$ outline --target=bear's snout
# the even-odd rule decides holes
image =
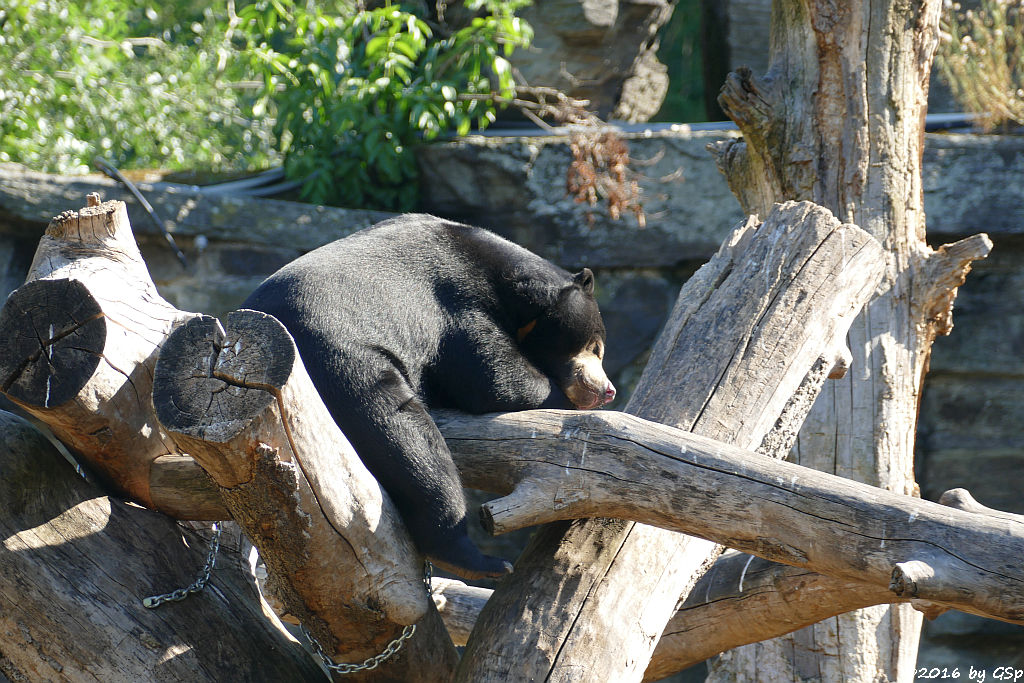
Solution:
[[[611,381],[609,380],[604,391],[604,395],[603,406],[613,401],[616,395],[616,390]]]
[[[605,374],[599,357],[591,353],[584,353],[575,357],[572,362],[573,369],[570,385],[565,388],[565,393],[576,408],[582,410],[590,410],[606,405],[614,399],[617,393],[615,387]]]

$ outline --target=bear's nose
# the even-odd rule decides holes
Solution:
[[[610,403],[615,398],[616,394],[616,390],[612,383],[609,381],[605,389],[604,394],[604,404]]]

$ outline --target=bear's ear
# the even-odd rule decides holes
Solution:
[[[594,276],[592,272],[589,268],[584,268],[583,270],[575,274],[572,279],[573,283],[581,288],[583,292],[589,295],[593,295],[594,289]]]

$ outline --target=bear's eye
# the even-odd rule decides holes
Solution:
[[[598,340],[592,343],[588,350],[598,357],[599,359],[603,360],[604,352],[604,346],[602,342]]]

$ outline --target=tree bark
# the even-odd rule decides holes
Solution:
[[[798,462],[901,493],[916,495],[912,464],[916,416],[920,389],[934,336],[949,330],[949,309],[972,259],[984,257],[990,245],[983,237],[933,252],[926,244],[920,169],[929,73],[938,33],[939,0],[908,3],[879,0],[848,2],[777,0],[773,5],[770,67],[761,79],[742,69],[729,77],[719,98],[724,110],[740,126],[743,140],[718,143],[718,163],[746,212],[762,212],[782,199],[812,200],[832,210],[842,220],[859,224],[886,247],[888,264],[882,287],[849,333],[855,373],[826,388],[804,426],[792,457]],[[713,680],[912,680],[921,619],[907,607],[870,609],[840,618],[775,643],[758,644],[718,659]]]
[[[379,653],[409,625],[417,624],[417,632],[396,655],[362,680],[430,681],[448,679],[457,655],[422,584],[423,565],[393,507],[324,407],[285,328],[270,315],[244,310],[229,314],[225,327],[209,316],[197,317],[176,328],[163,345],[154,378],[154,402],[159,420],[182,450],[191,454],[218,484],[232,515],[259,549],[270,573],[271,593],[286,615],[303,624],[335,659],[355,664]]]
[[[841,226],[825,212],[806,203],[778,206],[761,227],[751,220],[734,233],[719,253],[685,285],[626,412],[753,449],[764,442],[766,450],[780,456],[786,452],[810,402],[833,366],[844,365],[842,345],[849,316],[872,291],[878,274],[871,267],[859,272],[855,262],[878,257],[854,226]],[[510,577],[505,579],[483,611],[456,672],[460,680],[640,680],[674,606],[721,551],[714,543],[619,520],[598,519],[549,525],[537,532]],[[821,289],[826,282],[843,284],[844,291]],[[706,341],[715,340],[717,351],[709,351]]]
[[[212,576],[214,587],[154,611],[143,607],[142,597],[190,584],[204,564],[209,541],[165,516],[107,497],[79,476],[42,434],[24,420],[0,410],[0,539],[0,659],[0,676],[15,681],[146,681],[217,682],[231,680],[264,681],[323,681],[323,673],[291,637],[265,617],[246,559],[236,544],[225,541]]]

